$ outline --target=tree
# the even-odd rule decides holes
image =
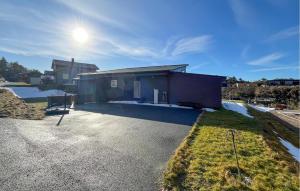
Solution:
[[[299,86],[295,86],[291,88],[288,94],[289,101],[288,101],[290,105],[291,105],[295,108],[299,108],[299,94],[300,88]]]
[[[251,99],[255,97],[255,86],[251,85],[245,85],[238,88],[238,96],[243,99]]]
[[[9,62],[6,73],[7,75],[6,77],[8,81],[16,82],[17,81],[25,81],[26,79],[25,75],[27,74],[27,69],[23,66],[19,64],[17,63],[19,62],[11,62],[10,64]]]
[[[8,63],[4,57],[3,56],[0,60],[0,77],[2,77],[6,78],[7,65]]]
[[[30,77],[39,77],[43,74],[39,71],[34,69],[33,70],[29,70],[25,67],[17,62],[7,62],[7,61],[3,56],[0,60],[0,77],[4,77],[7,81],[11,81],[14,82],[19,81],[28,82]]]
[[[272,92],[270,88],[269,87],[265,87],[259,86],[260,87],[256,87],[255,90],[255,97],[260,98],[273,98],[272,96]]]
[[[236,83],[239,81],[235,78],[237,77],[232,76],[234,77],[228,77],[226,81],[227,83],[227,84],[231,85]]]
[[[28,77],[39,77],[43,74],[38,70],[34,69],[33,70],[29,70],[28,73]]]
[[[267,79],[265,78],[263,78],[259,81],[267,81]]]

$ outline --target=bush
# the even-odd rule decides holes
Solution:
[[[226,88],[223,92],[223,98],[226,99],[238,99],[245,100],[257,98],[272,98],[275,100],[271,103],[274,104],[285,104],[289,106],[287,107],[294,108],[299,108],[299,96],[300,86],[257,86],[253,83],[251,84],[247,83],[249,84],[239,84],[239,86],[233,86]]]

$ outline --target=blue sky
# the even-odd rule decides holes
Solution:
[[[103,1],[91,0],[73,1],[61,0],[42,0],[30,1],[0,0],[0,56],[4,56],[8,61],[17,61],[29,68],[42,70],[50,70],[52,58],[69,60],[73,57],[78,61],[96,64],[102,70],[118,68],[144,66],[172,64],[189,64],[188,72],[241,77],[247,80],[254,80],[264,78],[299,78],[299,0],[293,0],[150,0],[117,0]],[[73,30],[79,27],[88,32],[88,41],[83,44],[76,42],[72,36]]]

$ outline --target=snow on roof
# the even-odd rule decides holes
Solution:
[[[16,96],[20,98],[26,99],[27,98],[42,98],[50,96],[61,96],[65,95],[65,92],[62,90],[55,89],[47,90],[41,90],[36,87],[11,87],[7,88],[4,89],[6,89],[12,93]],[[68,95],[70,95],[69,93]]]

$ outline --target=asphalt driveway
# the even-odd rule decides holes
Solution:
[[[105,104],[99,105],[91,104],[81,106],[62,118],[58,116],[47,117],[40,121],[8,119],[0,119],[0,190],[159,190],[159,177],[169,158],[181,141],[185,137],[198,116],[200,112],[193,110],[119,104]],[[60,125],[56,125],[61,118]]]

